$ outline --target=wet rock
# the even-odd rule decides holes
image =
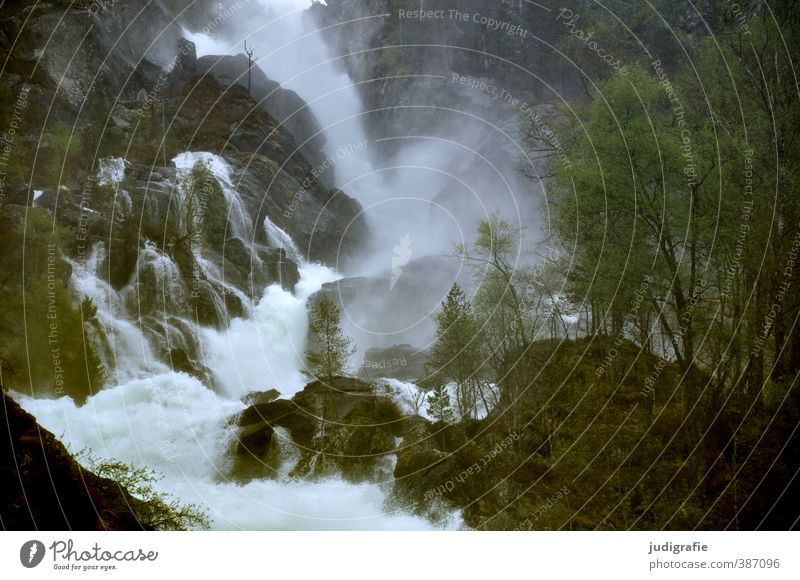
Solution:
[[[55,436],[41,427],[31,415],[25,411],[3,391],[0,412],[4,420],[4,428],[0,430],[0,475],[4,484],[0,487],[0,519],[5,530],[140,530],[144,528],[133,514],[130,506],[138,501],[130,496],[127,491],[115,482],[95,475],[79,465]]]
[[[274,462],[263,460],[269,453],[273,430],[278,427],[286,429],[299,453],[299,458],[289,476],[313,479],[337,474],[352,482],[380,480],[380,468],[395,451],[396,441],[405,428],[405,420],[392,400],[384,395],[375,393],[371,384],[353,378],[336,377],[330,380],[312,382],[290,400],[281,399],[265,402],[259,398],[238,417],[240,436],[234,452],[235,460],[234,474],[239,477],[269,476],[274,469]]]
[[[301,154],[314,166],[322,165],[326,158],[322,150],[325,140],[319,124],[307,104],[293,91],[281,88],[280,84],[272,80],[257,66],[251,68],[248,76],[248,60],[246,55],[240,55],[204,56],[197,60],[193,71],[196,76],[210,75],[225,88],[236,84],[247,89],[249,76],[250,90],[253,100],[257,103],[292,136]],[[328,177],[323,185],[333,187],[333,172],[326,172]]]

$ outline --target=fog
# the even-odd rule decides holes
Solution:
[[[314,114],[325,137],[324,151],[335,174],[335,185],[360,202],[373,235],[356,261],[338,267],[345,280],[325,289],[342,303],[347,331],[356,338],[360,353],[371,347],[407,343],[425,347],[433,337],[432,315],[455,280],[469,288],[470,274],[453,254],[456,244],[471,244],[478,220],[498,211],[513,224],[527,229],[528,242],[538,236],[538,190],[517,171],[522,151],[516,141],[518,120],[512,116],[492,116],[493,106],[487,106],[485,95],[468,88],[454,87],[446,72],[415,84],[408,99],[413,105],[395,115],[396,122],[381,124],[377,121],[386,117],[364,109],[360,90],[370,90],[367,82],[360,88],[349,78],[342,58],[335,55],[305,10],[311,3],[300,0],[251,2],[228,18],[210,34],[186,33],[197,46],[198,56],[243,53],[245,43],[254,50],[257,65],[270,78],[298,94]],[[452,97],[442,103],[443,93]],[[432,113],[436,124],[427,122]]]

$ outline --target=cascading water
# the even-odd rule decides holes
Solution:
[[[262,223],[271,246],[282,248],[299,266],[300,279],[291,293],[277,284],[267,287],[257,304],[242,318],[232,320],[226,330],[198,329],[204,365],[211,369],[221,392],[216,392],[195,377],[173,371],[157,359],[126,303],[103,279],[99,268],[105,257],[99,245],[85,265],[75,264],[72,282],[78,296],[90,296],[98,307],[98,318],[110,342],[106,364],[118,382],[93,396],[80,408],[68,397],[52,400],[18,396],[21,404],[74,451],[88,447],[101,458],[113,458],[154,469],[166,476],[157,484],[162,490],[208,509],[214,529],[431,529],[430,521],[399,511],[386,511],[386,484],[350,484],[336,477],[310,482],[287,478],[295,454],[288,432],[278,433],[277,444],[283,459],[277,480],[255,480],[243,485],[226,481],[230,448],[237,435],[232,419],[246,407],[240,400],[245,393],[275,388],[287,398],[304,387],[305,379],[301,373],[308,323],[306,300],[325,283],[336,280],[339,274],[326,267],[304,261],[293,240],[268,218]],[[295,90],[316,103],[313,107],[328,135],[329,155],[336,156],[337,147],[364,138],[359,119],[360,103],[349,79],[329,63],[315,67],[329,58],[321,40],[310,36],[311,50],[306,51],[297,42],[295,54],[306,54],[314,63],[316,72],[303,79],[290,69],[309,70],[310,63],[296,62],[269,71],[278,81],[296,77]],[[231,166],[221,157],[205,152],[186,152],[173,159],[180,180],[200,161],[206,164],[224,192],[230,234],[240,238],[252,252],[253,224],[233,184]],[[177,287],[173,261],[152,247],[143,248],[139,265],[158,279],[156,292],[166,300],[181,300],[183,290]],[[194,256],[204,276],[224,290],[245,295],[225,281],[218,265],[198,249]],[[362,156],[347,155],[336,168],[345,183],[372,172]],[[381,478],[390,479],[395,459],[391,454],[379,468]],[[299,34],[302,27],[296,13],[282,30]],[[106,168],[110,180],[118,179],[118,163]],[[460,519],[456,514],[447,525],[460,528]],[[307,93],[314,84],[324,91],[315,95]],[[277,57],[263,64],[286,62]]]
[[[230,446],[237,434],[230,419],[246,407],[238,397],[247,391],[273,385],[288,396],[304,384],[299,369],[307,325],[305,301],[323,282],[336,276],[324,266],[305,264],[301,268],[301,279],[292,295],[276,285],[267,289],[252,318],[234,321],[227,331],[205,331],[204,340],[209,362],[223,384],[224,393],[218,395],[192,376],[167,371],[129,380],[94,395],[80,408],[68,396],[55,400],[18,397],[24,407],[74,451],[89,447],[95,454],[153,468],[166,476],[159,483],[160,489],[207,508],[215,529],[430,529],[429,521],[401,512],[385,512],[385,491],[379,484],[351,484],[337,478],[308,482],[287,479],[293,452],[287,439],[282,442],[286,453],[279,480],[256,480],[242,486],[225,480]],[[271,385],[261,384],[266,376],[276,379]],[[457,517],[450,525],[461,525]],[[128,363],[119,355],[119,364]]]
[[[232,183],[232,168],[222,157],[208,152],[184,152],[175,157],[172,161],[177,170],[177,178],[179,182],[199,163],[205,164],[220,185],[226,202],[228,223],[231,230],[229,234],[245,240],[252,238],[252,222],[246,210],[239,194]]]
[[[106,259],[106,253],[102,243],[94,245],[85,263],[68,260],[73,269],[71,284],[74,292],[79,299],[90,298],[97,309],[97,319],[102,330],[100,355],[105,368],[111,371],[116,380],[124,381],[147,376],[164,371],[168,368],[156,358],[148,341],[138,326],[131,318],[123,299],[124,293],[118,294],[115,289],[102,279],[101,268]]]
[[[300,264],[303,260],[302,254],[295,243],[287,233],[272,222],[268,216],[264,220],[264,227],[271,247],[284,250],[288,258]]]
[[[252,316],[244,319],[235,319],[225,331],[205,329],[204,337],[207,365],[213,369],[217,380],[228,396],[239,398],[251,391],[263,391],[274,388],[288,397],[301,390],[307,380],[300,371],[303,367],[305,338],[308,326],[306,304],[307,298],[325,283],[336,279],[337,275],[329,268],[315,264],[304,263],[300,268],[301,280],[292,294],[277,284],[267,288]]]

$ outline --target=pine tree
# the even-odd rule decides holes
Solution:
[[[306,353],[308,369],[305,373],[315,377],[330,379],[335,376],[343,374],[349,358],[355,352],[352,339],[344,335],[341,326],[341,313],[332,300],[323,296],[312,308],[310,315],[310,332],[309,343],[310,347]]]
[[[435,318],[437,328],[436,339],[428,366],[434,384],[453,382],[456,386],[456,405],[461,415],[468,416],[475,411],[479,387],[479,374],[482,356],[479,338],[479,329],[465,294],[458,284],[454,283]]]
[[[433,388],[428,398],[428,414],[437,421],[451,422],[455,419],[454,414],[450,404],[450,396],[445,385],[440,385]]]

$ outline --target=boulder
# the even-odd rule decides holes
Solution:
[[[262,395],[254,397],[252,404],[240,414],[237,420],[240,432],[234,451],[234,475],[243,479],[254,477],[269,477],[276,470],[273,451],[274,430],[279,427],[288,431],[300,457],[290,473],[292,477],[315,478],[337,474],[351,481],[375,481],[386,458],[394,453],[397,439],[405,430],[405,420],[392,400],[383,394],[376,394],[371,384],[354,378],[336,377],[330,380],[318,380],[309,384],[291,399],[268,400]]]

